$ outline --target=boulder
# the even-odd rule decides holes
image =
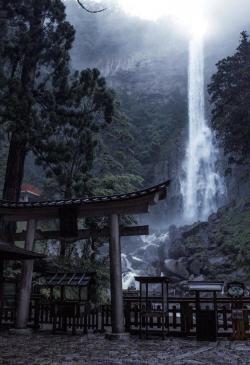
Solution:
[[[204,275],[200,275],[198,276],[193,276],[192,280],[195,281],[204,281],[205,279]]]
[[[171,259],[178,259],[181,257],[186,256],[186,249],[182,240],[178,239],[179,240],[176,240],[171,243],[170,244],[168,248],[168,257]]]
[[[201,260],[197,258],[193,259],[189,265],[189,269],[190,273],[194,274],[195,275],[199,275],[203,265],[202,260]]]
[[[218,217],[216,213],[212,213],[208,218],[208,221],[211,225],[211,223],[215,223],[216,221],[216,223],[220,221],[219,220]]]
[[[169,240],[172,241],[177,240],[175,239],[180,239],[182,236],[181,230],[174,225],[173,225],[169,227]]]
[[[227,261],[228,256],[216,256],[214,257],[209,257],[208,260],[209,264],[214,265],[225,265],[225,264]]]
[[[183,234],[182,234],[184,238],[188,238],[189,237],[197,234],[201,232],[208,227],[208,223],[206,222],[198,222],[193,225],[188,227]]]
[[[145,248],[141,248],[135,251],[133,255],[137,257],[145,262],[147,262],[151,263],[155,261],[159,261],[159,248],[157,245],[153,244],[152,244],[150,245],[149,245]]]
[[[189,275],[189,273],[186,268],[184,264],[178,260],[170,259],[166,259],[164,262],[164,268],[167,274],[173,275],[178,277],[182,279],[188,279]]]

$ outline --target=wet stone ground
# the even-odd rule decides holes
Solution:
[[[112,342],[108,340],[102,335],[75,336],[67,335],[35,334],[31,336],[11,335],[7,333],[0,335],[0,365],[96,365],[187,365],[250,365],[250,341],[240,342],[233,342],[222,340],[215,343],[199,343],[192,339],[185,339],[169,338],[164,341],[160,339],[150,340],[140,340],[136,337],[131,337],[129,341],[125,342]]]

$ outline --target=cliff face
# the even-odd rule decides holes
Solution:
[[[121,109],[133,127],[130,133],[137,143],[136,156],[142,166],[142,173],[144,180],[144,185],[148,186],[170,177],[172,181],[169,197],[162,222],[174,223],[179,224],[177,220],[181,206],[179,183],[180,173],[186,145],[188,118],[187,98],[188,40],[188,34],[184,34],[170,18],[152,22],[127,15],[118,7],[114,7],[111,2],[106,12],[100,16],[92,17],[85,13],[80,11],[76,2],[67,2],[67,14],[69,19],[76,28],[76,39],[71,53],[72,57],[72,67],[78,69],[89,67],[98,67],[110,85],[117,94]],[[205,51],[205,76],[207,85],[212,75],[216,70],[215,62],[233,53],[237,45],[242,25],[235,21],[227,27],[227,33],[217,30],[219,34],[206,38]],[[249,184],[242,182],[250,179],[237,168],[226,180],[228,189],[228,201],[250,192]],[[209,119],[209,103],[207,99],[207,115]]]
[[[249,162],[242,165],[231,165],[226,168],[226,175],[225,180],[227,188],[227,193],[229,201],[235,200],[235,201],[243,203],[246,200],[250,199],[250,162]]]
[[[169,199],[164,209],[158,207],[154,210],[153,219],[163,226],[167,222],[174,222],[180,208],[180,199],[179,180],[186,144],[186,138],[188,122],[187,111],[187,51],[180,51],[180,55],[173,54],[169,57],[161,57],[150,59],[144,59],[136,63],[128,70],[120,70],[108,77],[107,82],[116,90],[122,111],[126,116],[133,127],[133,136],[136,141],[136,156],[139,160],[142,166],[144,182],[145,186],[153,185],[171,177],[172,182],[169,194]]]
[[[223,280],[227,281],[234,280],[239,280],[250,283],[250,198],[239,204],[234,202],[218,210],[218,212],[211,215],[207,222],[197,223],[192,226],[183,227],[178,229],[174,226],[170,227],[169,236],[166,241],[162,243],[160,247],[161,269],[165,274],[170,276],[179,281],[197,279]]]

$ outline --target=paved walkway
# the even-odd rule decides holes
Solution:
[[[20,336],[5,334],[0,335],[0,364],[5,365],[115,365],[231,365],[250,365],[250,341],[244,342],[231,342],[224,340],[219,341],[215,343],[198,343],[193,339],[181,339],[171,338],[164,340],[140,340],[136,337],[132,337],[128,342],[111,342],[105,339],[103,335],[73,336],[69,335],[35,334],[31,336]]]

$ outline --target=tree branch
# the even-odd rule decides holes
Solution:
[[[81,6],[82,10],[83,8],[86,12],[94,14],[103,12],[107,9],[105,8],[98,10],[91,10],[84,6],[80,0],[77,0],[77,3]]]

